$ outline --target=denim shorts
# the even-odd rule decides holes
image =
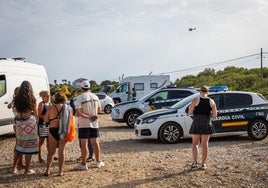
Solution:
[[[78,138],[81,139],[95,138],[99,137],[99,129],[95,128],[79,128],[78,131]]]

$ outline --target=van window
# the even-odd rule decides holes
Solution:
[[[144,89],[144,83],[134,83],[135,92],[136,91],[143,91]]]
[[[6,80],[5,75],[0,75],[0,97],[2,97],[5,93],[6,95]]]
[[[158,83],[150,83],[150,88],[153,89],[157,89],[158,87]]]

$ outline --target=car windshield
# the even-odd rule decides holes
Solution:
[[[199,96],[199,93],[198,93],[191,95],[181,100],[169,108],[174,109],[179,109],[185,106],[186,105],[188,105],[195,97]]]

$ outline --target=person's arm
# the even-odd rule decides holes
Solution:
[[[43,116],[42,113],[44,107],[44,103],[40,102],[38,106],[38,111],[37,109],[38,115],[39,118],[44,118],[44,114]]]
[[[212,109],[212,116],[213,118],[217,117],[217,108],[215,103],[212,99],[211,105]]]
[[[198,99],[196,98],[194,98],[191,103],[189,107],[188,114],[189,115],[194,115],[193,112],[196,105],[198,101]]]
[[[82,112],[80,108],[76,108],[76,112],[77,116],[79,116],[83,118],[91,118],[93,115],[86,114]]]
[[[45,123],[47,123],[45,124],[49,123],[49,115],[51,111],[52,107],[51,109],[52,106],[51,106],[47,109],[46,113],[43,118]]]
[[[100,105],[98,108],[98,113],[101,113],[102,111],[102,109]]]
[[[98,107],[97,112],[100,113],[102,112],[102,109],[100,101],[98,101]]]

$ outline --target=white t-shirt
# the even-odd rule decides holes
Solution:
[[[76,109],[80,109],[81,112],[86,114],[95,115],[97,116],[98,114],[98,108],[102,106],[101,105],[98,96],[90,92],[85,92],[83,93],[77,97],[76,108]],[[98,120],[97,120],[93,122],[88,118],[79,117],[79,128],[97,128],[99,127]]]

